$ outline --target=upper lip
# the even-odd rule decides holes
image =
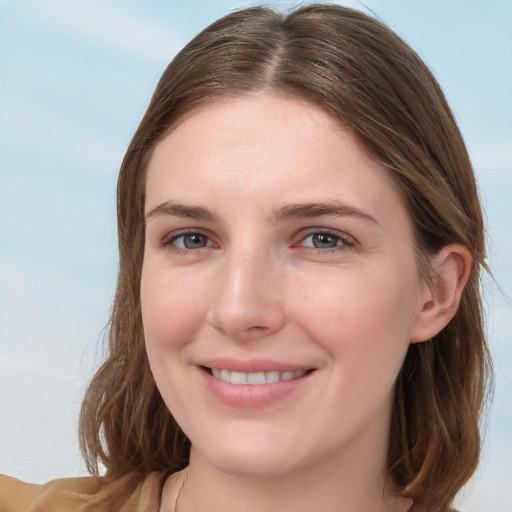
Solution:
[[[203,360],[199,363],[199,366],[209,368],[222,369],[247,373],[265,372],[272,371],[284,372],[285,371],[304,371],[314,369],[311,365],[297,364],[269,359],[237,359],[222,357],[217,357]]]

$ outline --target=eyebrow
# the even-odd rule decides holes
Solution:
[[[158,205],[149,211],[145,216],[145,221],[151,217],[162,215],[170,215],[178,217],[189,218],[197,220],[204,220],[213,222],[218,220],[218,217],[208,210],[208,209],[201,207],[185,205],[168,201]]]
[[[297,218],[301,219],[318,217],[330,215],[332,216],[353,217],[374,224],[379,225],[378,221],[368,213],[362,210],[347,204],[340,201],[331,201],[320,203],[295,203],[286,205],[274,211],[269,218],[270,221],[276,222],[283,219],[290,219]],[[204,220],[212,222],[219,221],[219,217],[206,208],[182,204],[171,201],[167,201],[158,205],[149,211],[145,216],[145,220],[155,216],[163,215],[167,215],[198,220]]]
[[[288,218],[311,218],[330,215],[332,216],[353,217],[378,225],[380,224],[372,215],[362,210],[347,204],[340,201],[330,201],[322,203],[302,203],[285,205],[273,213],[272,219],[276,221]]]

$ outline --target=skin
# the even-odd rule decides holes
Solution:
[[[194,110],[158,144],[148,167],[146,189],[146,239],[141,289],[141,303],[147,351],[156,383],[169,409],[192,442],[189,479],[180,497],[180,510],[340,511],[407,510],[411,504],[385,490],[386,458],[393,386],[410,342],[427,340],[449,320],[455,311],[466,262],[457,248],[446,249],[435,264],[446,278],[438,292],[418,276],[410,217],[400,194],[385,168],[371,159],[352,134],[318,106],[296,99],[264,93],[214,100]],[[205,363],[219,357],[249,365],[287,365],[311,371],[289,393],[256,406],[225,404],[207,388]],[[169,490],[163,489],[162,510],[173,510]]]

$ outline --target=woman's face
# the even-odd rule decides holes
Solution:
[[[350,132],[320,108],[302,100],[263,94],[218,99],[198,108],[159,143],[149,164],[146,189],[146,239],[141,289],[142,311],[147,352],[156,383],[169,409],[192,442],[194,456],[225,472],[247,475],[278,475],[316,463],[336,464],[349,456],[351,462],[385,458],[394,384],[429,289],[418,277],[411,225],[403,200],[384,168],[369,157]]]

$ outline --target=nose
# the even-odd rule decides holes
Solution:
[[[248,341],[260,339],[279,331],[285,323],[285,312],[281,294],[282,286],[282,276],[270,258],[248,251],[244,253],[233,254],[224,261],[216,280],[218,285],[215,291],[207,317],[208,322],[218,331],[231,338],[238,341]]]

